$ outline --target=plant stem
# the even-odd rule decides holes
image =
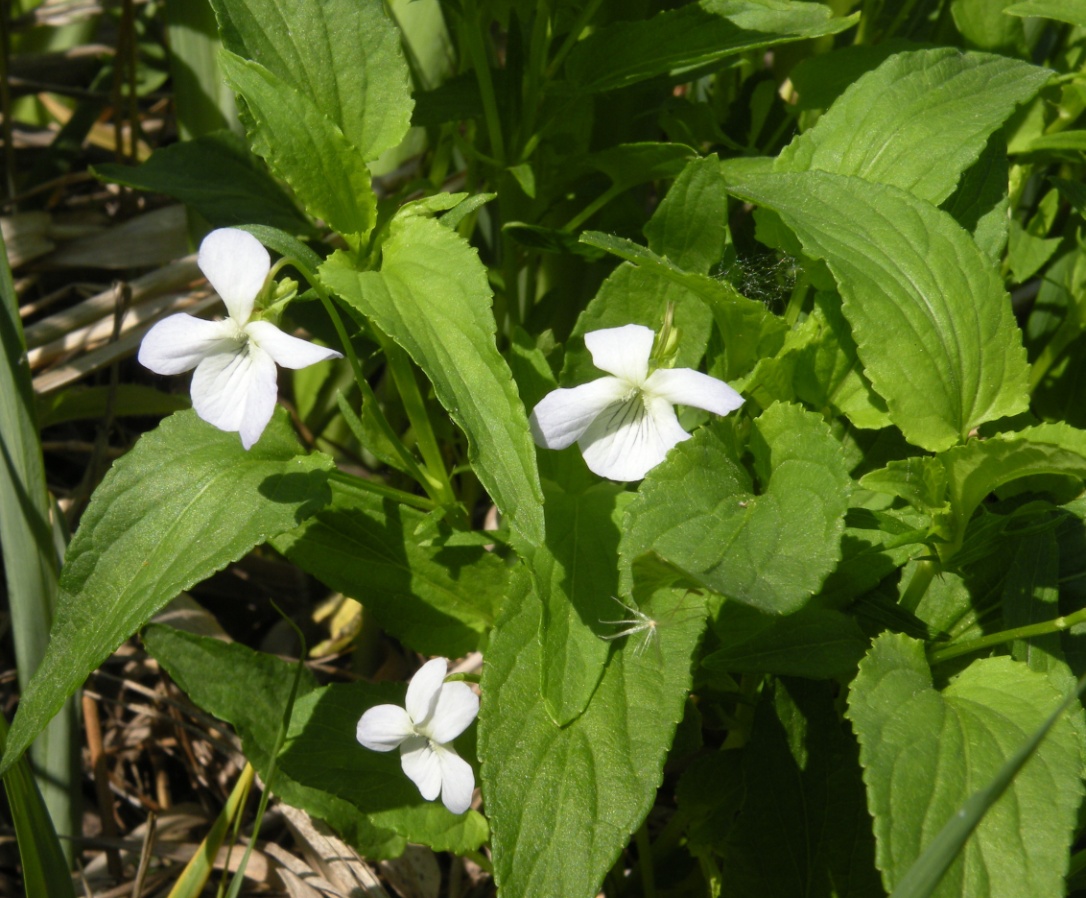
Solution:
[[[903,608],[909,611],[915,611],[926,592],[936,572],[935,563],[929,560],[921,560],[917,564],[909,583],[899,603]]]
[[[641,878],[642,895],[646,898],[655,898],[656,894],[652,858],[652,849],[648,836],[646,819],[638,829],[635,835],[635,840],[638,851],[638,862]]]
[[[973,653],[1019,639],[1026,639],[1065,631],[1078,624],[1086,622],[1086,607],[1068,615],[1058,617],[1048,621],[1023,626],[1002,631],[970,641],[943,647],[934,648],[928,652],[929,661],[934,665],[960,656]]]
[[[506,163],[504,141],[494,88],[490,70],[488,55],[482,39],[482,20],[475,0],[465,0],[464,4],[463,39],[479,85],[492,152],[500,167],[504,167]]]

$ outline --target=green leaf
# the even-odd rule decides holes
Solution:
[[[691,160],[676,179],[644,228],[650,250],[684,270],[698,274],[707,274],[723,257],[729,238],[727,223],[728,209],[728,195],[720,170],[719,160],[714,156]]]
[[[702,664],[707,669],[724,673],[768,674],[822,679],[835,678],[853,672],[867,649],[868,642],[853,617],[831,609],[807,608],[783,617],[764,614],[756,609],[734,603],[725,603],[714,624],[720,647],[704,658]]]
[[[774,167],[778,171],[820,170],[896,186],[936,205],[951,195],[962,173],[978,159],[990,136],[1010,115],[1017,105],[1031,99],[1052,76],[1051,72],[1008,57],[963,52],[951,47],[897,53],[849,87],[811,129],[801,135],[782,151]]]
[[[240,736],[245,756],[266,782],[278,731],[296,672],[296,665],[238,644],[187,633],[161,625],[149,625],[141,636],[147,651],[157,659],[170,676],[194,703],[214,716],[231,724]],[[332,825],[354,847],[372,858],[395,857],[403,851],[406,842],[390,830],[377,827],[354,807],[333,794],[301,784],[277,766],[273,787],[276,794],[290,805],[304,809]],[[306,668],[301,675],[296,702],[319,687],[314,676]]]
[[[831,10],[822,4],[781,0],[703,0],[655,15],[652,19],[619,22],[599,29],[578,43],[569,56],[566,68],[568,79],[582,93],[592,93],[624,87],[661,75],[677,78],[688,72],[753,49],[837,33],[854,25],[857,17],[833,18]]]
[[[615,651],[585,712],[566,727],[557,727],[550,718],[539,691],[542,657],[537,635],[542,608],[540,599],[528,589],[527,576],[512,591],[490,644],[483,673],[479,739],[483,792],[492,829],[495,875],[501,894],[592,898],[626,842],[651,808],[662,777],[662,767],[690,686],[690,658],[704,625],[704,609],[698,596],[671,586],[651,573],[638,579],[633,601],[656,623],[651,649],[640,650],[631,636]]]
[[[5,242],[0,240],[0,471],[0,556],[3,560],[6,607],[9,612],[20,686],[24,687],[48,650],[49,631],[56,609],[60,565],[38,427],[34,417],[34,398],[18,301],[9,267]],[[48,728],[32,752],[45,799],[34,779],[28,759],[8,768],[3,781],[13,813],[27,895],[71,895],[70,861],[55,832],[73,836],[80,832],[80,810],[78,798],[79,762],[78,719],[74,703],[70,703]],[[7,719],[0,713],[0,743],[7,741]]]
[[[470,460],[479,479],[518,534],[532,546],[543,542],[542,494],[535,465],[535,449],[528,427],[527,417],[508,368],[496,349],[490,287],[476,251],[454,232],[432,219],[403,213],[392,220],[389,236],[382,247],[383,257],[381,272],[358,272],[344,254],[338,252],[322,265],[319,273],[327,285],[405,349],[433,382],[437,398],[468,436]]]
[[[981,423],[1022,412],[1027,406],[1028,368],[1010,303],[999,276],[966,232],[948,214],[894,187],[817,171],[752,177],[731,189],[736,195],[775,210],[800,239],[807,254],[826,261],[841,290],[844,314],[851,324],[859,355],[874,389],[887,401],[890,417],[910,442],[935,452],[950,447]]]
[[[932,515],[934,532],[947,542],[944,555],[948,556],[961,547],[969,522],[977,508],[996,489],[1021,478],[1039,474],[1061,475],[1086,480],[1086,433],[1060,423],[1042,425],[988,440],[974,440],[935,456],[896,461],[863,477],[860,482],[864,488],[901,497],[917,508]]]
[[[271,544],[293,562],[335,590],[358,600],[375,615],[382,628],[410,647],[426,655],[461,656],[479,648],[481,637],[492,627],[509,578],[503,560],[479,547],[422,548],[414,535],[427,516],[337,478],[332,481],[332,502],[297,529],[274,538]]]
[[[750,444],[758,481],[757,490],[724,438],[726,424],[705,428],[672,450],[665,462],[649,473],[629,510],[619,552],[630,561],[652,549],[718,594],[772,614],[790,614],[806,604],[841,557],[840,541],[851,486],[838,443],[820,417],[793,405],[777,404],[766,410],[755,422]]]
[[[1026,49],[1023,23],[1018,19],[998,14],[1002,9],[1012,5],[1011,0],[952,0],[950,7],[955,24],[967,44],[980,49],[1004,52],[1008,54],[1025,55]]]
[[[191,407],[191,401],[187,396],[166,393],[147,386],[121,383],[115,387],[106,386],[82,388],[78,387],[43,396],[37,396],[37,413],[40,427],[44,428],[71,421],[104,419],[110,406],[114,416],[155,416],[160,417]]]
[[[96,492],[69,547],[61,577],[58,609],[47,653],[24,694],[10,734],[2,769],[8,769],[90,672],[169,600],[275,535],[293,527],[329,500],[326,473],[333,463],[323,455],[301,456],[286,414],[280,409],[261,438],[247,453],[234,433],[221,432],[189,412],[178,412],[142,438],[130,453],[117,461]]]
[[[602,676],[610,649],[604,637],[611,631],[600,622],[615,618],[619,607],[611,597],[618,595],[617,559],[623,512],[632,494],[625,493],[620,485],[600,482],[587,489],[566,489],[544,479],[547,540],[545,546],[532,552],[528,559],[543,605],[539,634],[542,650],[540,687],[548,714],[558,726],[564,726],[584,712]]]
[[[367,162],[374,160],[385,150],[398,144],[408,130],[412,106],[408,69],[401,50],[401,36],[382,3],[330,0],[315,3],[282,3],[277,0],[213,0],[225,49],[260,65],[275,83],[287,85],[333,125]]]
[[[946,211],[973,236],[975,242],[993,263],[1000,264],[1007,241],[1010,222],[1008,189],[1009,175],[1006,140],[1001,130],[993,134],[977,161],[963,173],[956,190],[940,207]]]
[[[870,812],[874,815],[878,863],[886,888],[892,891],[924,848],[946,838],[939,832],[950,820],[957,825],[959,808],[978,788],[987,786],[1060,705],[1063,697],[1047,678],[1004,656],[975,661],[939,692],[934,688],[922,644],[896,633],[879,636],[850,688],[848,713],[859,738]],[[1063,877],[1082,793],[1082,711],[1060,720],[983,819],[934,892],[912,892],[941,896],[984,895],[992,898],[1063,895]]]
[[[658,275],[684,288],[709,307],[725,341],[724,364],[726,379],[732,379],[747,371],[762,357],[776,353],[782,344],[787,326],[783,320],[769,312],[763,304],[744,297],[728,282],[704,275],[685,271],[651,250],[625,239],[590,231],[581,235],[581,242],[598,247],[643,269],[647,275]],[[583,325],[579,320],[578,327],[587,330],[594,329],[587,320]],[[617,283],[612,292],[621,296]],[[618,268],[614,278],[626,269]],[[609,317],[615,316],[618,311],[611,311]]]
[[[376,218],[376,199],[372,191],[370,174],[358,149],[351,145],[343,133],[311,100],[264,67],[224,51],[221,60],[227,79],[245,100],[243,117],[255,150],[290,184],[311,214],[324,219],[341,234],[350,237],[368,233]]]
[[[1086,2],[1082,0],[1025,0],[1003,8],[1004,14],[1022,17],[1040,17],[1053,19],[1086,28]]]
[[[164,194],[183,202],[195,210],[214,227],[224,227],[257,222],[279,228],[293,234],[314,234],[314,229],[279,184],[249,150],[241,138],[228,131],[219,131],[211,134],[157,149],[145,163],[137,167],[103,164],[93,168],[94,174],[100,178],[141,190]]]
[[[800,895],[832,895],[841,898],[868,898],[881,894],[878,873],[874,863],[875,845],[864,803],[864,789],[857,763],[857,744],[842,724],[834,703],[832,684],[815,684],[788,680],[775,682],[762,697],[754,717],[751,740],[742,751],[740,765],[745,797],[728,836],[716,846],[721,856],[723,898],[793,898]]]

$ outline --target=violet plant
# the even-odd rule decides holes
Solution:
[[[1084,889],[1081,847],[1086,718],[1074,695],[1086,665],[1077,631],[1086,617],[1086,403],[1083,399],[1086,21],[1079,2],[708,0],[645,4],[454,0],[389,6],[377,0],[215,0],[225,74],[237,97],[256,172],[266,164],[306,213],[292,234],[206,198],[229,184],[223,140],[206,136],[165,149],[135,173],[106,165],[98,174],[185,199],[243,253],[203,267],[231,314],[223,322],[162,322],[144,341],[143,362],[170,375],[195,367],[192,410],[172,415],[112,467],[67,550],[50,650],[23,696],[2,763],[7,770],[93,669],[134,632],[198,705],[235,726],[258,773],[279,741],[264,719],[293,693],[291,664],[146,622],[173,597],[263,543],[367,609],[384,631],[427,661],[409,685],[300,681],[271,789],[326,821],[369,858],[394,857],[413,841],[489,864],[502,896],[736,895],[1055,896]],[[274,362],[296,369],[323,361],[291,382],[315,445],[303,446],[274,395]],[[444,679],[444,660],[482,651],[478,693]],[[277,324],[249,319],[257,294],[267,298]],[[288,267],[305,286],[272,283]],[[299,214],[283,191],[281,223]],[[498,529],[480,529],[493,506]]]

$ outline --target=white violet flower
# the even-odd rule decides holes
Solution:
[[[212,231],[202,240],[197,259],[198,266],[225,303],[230,317],[212,322],[182,313],[169,316],[158,323],[144,336],[138,356],[140,363],[158,374],[173,375],[195,368],[191,386],[192,405],[200,418],[224,431],[239,432],[244,449],[248,449],[259,439],[271,417],[277,400],[277,365],[297,369],[330,359],[342,357],[340,353],[286,334],[269,321],[251,320],[255,302],[263,289],[272,264],[268,252],[254,236],[240,229],[225,228]]]
[[[440,657],[423,664],[411,680],[406,693],[406,709],[395,705],[378,705],[367,710],[358,722],[355,736],[363,746],[372,750],[386,752],[399,747],[403,772],[417,785],[424,799],[432,801],[440,794],[445,807],[456,815],[469,809],[474,788],[474,774],[469,764],[460,758],[449,743],[466,729],[479,713],[479,698],[465,682],[444,683],[448,663]]]
[[[691,436],[679,424],[673,406],[678,403],[725,415],[741,406],[745,400],[732,387],[720,380],[688,368],[648,370],[655,335],[649,327],[631,324],[587,333],[584,339],[596,367],[610,375],[573,388],[560,388],[549,393],[535,407],[529,420],[536,443],[546,448],[563,449],[577,441],[589,469],[600,476],[619,481],[636,481],[661,462],[672,447]]]

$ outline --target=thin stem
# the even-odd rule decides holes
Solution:
[[[482,21],[475,0],[465,0],[464,4],[465,16],[463,37],[480,89],[486,123],[491,143],[491,149],[500,167],[504,167],[506,159],[503,136],[488,56],[482,40]]]
[[[928,652],[929,661],[934,665],[960,656],[977,652],[995,646],[1016,640],[1037,637],[1065,631],[1078,624],[1086,621],[1086,607],[1068,615],[1058,617],[1048,621],[1027,625],[998,632],[978,639],[949,646],[934,648]]]
[[[652,850],[648,835],[646,819],[638,829],[635,836],[635,841],[638,851],[638,862],[641,880],[642,895],[646,898],[655,898],[656,894],[652,858]]]
[[[377,334],[384,351],[388,365],[414,433],[418,447],[425,464],[424,472],[437,494],[436,499],[440,505],[455,506],[456,500],[442,454],[420,391],[410,359],[406,352],[385,335]]]
[[[935,563],[929,560],[923,560],[918,562],[908,585],[899,603],[903,608],[909,611],[915,611],[926,592],[936,572]]]
[[[619,185],[613,185],[586,207],[566,225],[564,230],[572,232],[597,212],[622,193],[626,188]]]
[[[397,489],[381,482],[351,475],[337,470],[332,470],[327,478],[342,485],[389,499],[403,505],[411,506],[425,512],[431,512],[439,506],[432,500]]]
[[[582,33],[589,22],[595,14],[603,0],[590,0],[583,9],[557,52],[544,72],[544,80],[551,80],[564,61],[566,57],[579,40]]]

